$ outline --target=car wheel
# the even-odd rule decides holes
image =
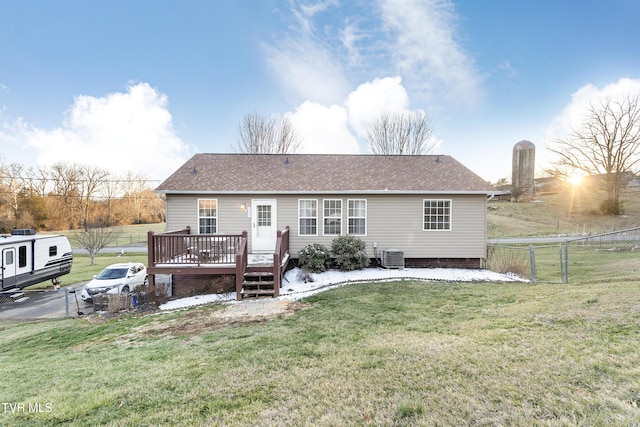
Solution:
[[[131,291],[130,290],[128,286],[124,286],[121,291],[122,294],[127,294]]]

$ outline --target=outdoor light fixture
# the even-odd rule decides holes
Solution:
[[[251,215],[251,209],[246,202],[242,202],[240,205],[241,210],[244,211],[248,218],[249,217],[250,219]]]

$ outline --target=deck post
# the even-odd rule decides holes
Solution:
[[[148,231],[147,237],[148,259],[147,263],[147,267],[151,266],[154,267],[155,265],[155,246],[154,235],[153,231]],[[152,275],[148,275],[149,279],[149,283],[151,286],[155,285],[155,274],[150,274]]]
[[[148,231],[147,236],[148,259],[148,265],[155,265],[155,261],[154,242],[154,235],[153,231]]]
[[[247,239],[248,235],[247,231],[243,231],[242,236],[240,240],[238,251],[236,255],[236,300],[241,301],[243,297],[242,292],[244,277],[245,269],[247,261]]]
[[[280,265],[281,261],[280,257],[281,245],[282,233],[279,229],[277,232],[276,249],[273,255],[273,277],[274,297],[278,297],[281,284],[281,267]]]

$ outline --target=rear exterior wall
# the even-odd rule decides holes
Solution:
[[[267,194],[231,195],[222,194],[182,195],[167,194],[167,227],[169,231],[182,229],[189,225],[194,233],[198,233],[198,199],[217,199],[217,234],[240,234],[243,230],[249,233],[249,251],[251,251],[251,240],[252,220],[250,212],[243,208],[250,207],[252,199],[277,200],[277,228],[281,230],[290,226],[290,250],[292,257],[297,258],[298,251],[309,243],[320,243],[330,248],[332,240],[336,237],[323,235],[322,224],[322,206],[325,199],[342,200],[342,235],[346,235],[348,222],[348,199],[367,200],[366,234],[360,236],[367,244],[368,255],[372,258],[378,257],[381,249],[397,249],[403,251],[406,258],[457,259],[484,259],[486,252],[486,196],[481,194],[476,195],[432,194],[352,194],[329,194],[271,195]],[[425,199],[440,199],[451,200],[451,230],[423,230]],[[299,235],[298,202],[301,198],[318,200],[318,232],[316,236]],[[379,252],[374,252],[374,242],[377,246]]]

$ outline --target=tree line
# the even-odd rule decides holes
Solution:
[[[5,163],[0,160],[0,233],[7,233],[16,228],[33,228],[40,231],[53,230],[71,230],[134,224],[155,223],[165,220],[164,201],[152,190],[146,176],[132,172],[117,175],[97,166],[61,162],[48,167],[26,167],[18,163]]]

